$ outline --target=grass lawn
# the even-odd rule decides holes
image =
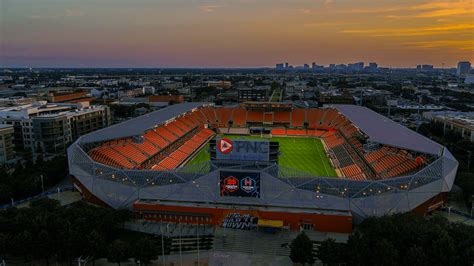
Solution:
[[[187,164],[187,165],[196,164],[208,161],[210,160],[210,156],[209,151],[210,144],[208,143],[203,147],[202,147],[198,154],[190,161]]]
[[[283,166],[292,168],[316,175],[321,176],[332,176],[336,177],[337,175],[326,156],[323,146],[320,140],[315,138],[302,138],[280,137],[273,137],[270,141],[275,141],[280,143],[280,151],[279,164]],[[187,164],[192,164],[204,162],[210,160],[209,149],[209,143],[206,146],[202,148],[195,158]],[[260,136],[243,136],[227,135],[225,136],[231,139],[260,139]]]

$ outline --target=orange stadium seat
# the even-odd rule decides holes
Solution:
[[[292,123],[292,127],[302,127],[304,126],[305,118],[305,109],[295,108],[292,112],[292,116],[291,121]]]
[[[172,122],[167,124],[163,127],[165,128],[170,132],[176,136],[178,137],[182,137],[186,132],[181,129],[176,125],[175,121]]]
[[[282,128],[284,129],[278,128],[273,128],[271,132],[272,135],[277,135],[275,136],[282,135],[286,135],[286,129]]]
[[[200,110],[208,122],[209,124],[216,125],[217,123],[217,118],[213,108],[204,108]]]
[[[215,109],[217,117],[218,123],[217,125],[220,127],[228,127],[228,122],[231,118],[232,112],[233,112],[233,108],[226,108],[222,107],[224,108],[219,108]]]
[[[328,127],[332,126],[331,125],[331,122],[337,117],[338,113],[338,112],[333,109],[326,109],[326,113],[322,121],[322,125]]]
[[[244,126],[246,125],[246,121],[247,111],[244,109],[239,108],[235,108],[232,113],[233,125],[238,126]]]
[[[188,118],[198,123],[199,124],[206,124],[208,123],[207,119],[203,113],[199,110],[195,111],[190,114],[188,114]]]
[[[279,112],[274,112],[274,123],[289,124],[290,122],[290,120],[291,112],[281,112],[277,111]]]
[[[179,161],[176,160],[170,157],[168,157],[166,158],[160,162],[159,163],[157,166],[162,168],[164,169],[168,169],[168,170],[176,168],[179,164]]]
[[[262,123],[263,121],[263,112],[257,111],[247,111],[247,122],[251,122]]]
[[[133,164],[126,158],[110,147],[102,147],[95,149],[92,151],[93,157],[97,158],[99,162],[101,161],[105,164],[111,164],[118,167],[122,168],[126,168],[130,169],[134,168],[134,164]]]
[[[164,127],[157,127],[159,128],[155,128],[155,132],[159,135],[164,139],[171,143],[177,140],[177,137]]]
[[[383,178],[387,178],[396,176],[414,171],[419,167],[416,162],[415,158],[410,158],[408,152],[404,150],[400,150],[395,148],[385,147],[386,146],[366,154],[365,155],[366,160],[372,167],[379,176]]]
[[[156,154],[160,149],[147,139],[144,139],[142,143],[134,143],[132,144],[141,150],[141,151],[145,153],[149,156]]]
[[[323,134],[327,132],[325,131],[319,130],[309,129],[311,130],[307,130],[308,137],[309,136],[314,136],[319,137],[323,135]]]
[[[317,128],[319,127],[325,111],[321,109],[308,109],[307,112],[307,116],[308,124],[309,128]]]
[[[307,134],[306,130],[302,129],[287,129],[286,132],[287,135],[298,136],[306,136]]]
[[[144,162],[147,158],[147,156],[141,151],[129,143],[129,144],[122,145],[112,146],[113,149],[124,157],[125,157],[134,162],[138,165]]]
[[[155,130],[149,130],[144,134],[144,138],[148,140],[155,145],[160,147],[161,148],[168,146],[169,142],[158,134]]]
[[[264,112],[264,116],[263,123],[269,124],[273,124],[273,113],[266,112],[265,114]]]
[[[193,115],[187,115],[182,118],[182,122],[184,123],[191,129],[195,128],[195,127],[200,125],[203,123],[198,123],[196,120],[192,119]]]
[[[187,132],[193,129],[193,126],[189,125],[184,120],[184,118],[180,118],[176,120],[175,121],[175,125],[180,129],[185,132]]]

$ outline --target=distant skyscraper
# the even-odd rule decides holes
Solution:
[[[421,65],[421,70],[423,70],[427,71],[432,70],[434,69],[433,65],[423,64],[425,65]]]
[[[354,63],[348,64],[348,69],[352,71],[359,71],[363,70],[364,66],[364,63],[362,62],[356,62],[358,63]]]
[[[277,64],[276,65],[276,69],[279,70],[284,69],[284,64],[283,63],[279,63]]]
[[[309,69],[309,65],[308,64],[304,64],[303,68],[305,69]]]
[[[369,63],[369,66],[368,66],[370,70],[376,70],[378,68],[378,64],[374,62]]]
[[[471,63],[467,61],[461,61],[463,62],[459,62],[457,66],[457,74],[459,77],[463,77],[470,73],[471,69]]]
[[[287,61],[285,64],[285,68],[288,68],[289,67],[289,63]]]

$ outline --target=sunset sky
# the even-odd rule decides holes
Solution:
[[[318,64],[347,63],[359,61],[370,62],[374,61],[383,66],[400,67],[413,67],[417,64],[433,64],[437,67],[454,67],[458,61],[469,60],[474,63],[474,0],[451,1],[385,0],[255,0],[206,1],[190,0],[0,0],[0,66],[17,67],[251,67],[272,66],[276,63],[287,62],[294,65],[314,62]]]

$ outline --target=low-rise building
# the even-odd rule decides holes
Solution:
[[[270,91],[270,87],[268,86],[260,86],[262,87],[241,88],[238,89],[238,97],[240,101],[267,101],[269,96]]]
[[[441,112],[429,112],[423,113],[423,116],[428,119],[435,122],[442,123],[443,125],[443,129],[446,130],[448,129],[460,133],[463,139],[467,139],[474,143],[474,112],[461,112],[443,111]]]
[[[207,86],[210,87],[222,88],[226,89],[231,87],[232,85],[231,81],[207,81]]]

